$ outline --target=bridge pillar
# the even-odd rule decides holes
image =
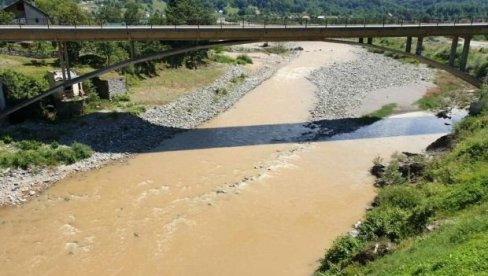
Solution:
[[[363,44],[364,42],[364,38],[360,37],[362,38],[359,38],[359,43]]]
[[[367,42],[367,44],[372,45],[373,43],[373,38],[372,37],[368,37]]]
[[[60,42],[57,43],[58,49],[58,54],[59,62],[63,79],[64,80],[66,80],[65,61],[64,60],[64,44]]]
[[[130,51],[131,59],[135,59],[136,58],[136,54],[135,41],[131,40],[130,43]]]
[[[457,51],[459,41],[459,37],[455,36],[452,41],[450,54],[449,61],[449,65],[453,67],[455,62]]]
[[[69,58],[68,51],[68,46],[66,42],[64,42],[63,45],[63,49],[65,60],[65,67],[67,74],[68,81],[69,80],[71,80],[71,71]]]
[[[412,43],[412,37],[410,36],[408,37],[407,38],[406,43],[406,47],[405,52],[407,53],[411,53]]]
[[[423,44],[424,37],[418,37],[416,48],[416,55],[422,56]]]
[[[470,46],[470,43],[472,38],[470,37],[465,37],[464,39],[464,43],[463,52],[461,58],[460,66],[460,70],[464,72],[466,71],[466,69],[468,58]]]

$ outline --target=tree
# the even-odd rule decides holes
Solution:
[[[0,10],[0,24],[10,24],[12,23],[14,18],[14,14],[3,11]]]
[[[58,24],[88,24],[88,16],[79,6],[76,1],[72,0],[37,0],[36,3],[39,8],[49,13],[50,19],[53,23]]]
[[[194,0],[169,0],[167,4],[167,8],[166,13],[168,23],[174,25],[207,25],[214,24],[216,20],[211,9],[203,5],[202,1]]]
[[[139,5],[132,1],[129,1],[125,7],[124,18],[125,23],[129,25],[133,25],[137,24],[143,19],[143,15],[140,9]]]
[[[128,58],[128,53],[116,42],[110,41],[108,42],[100,42],[96,44],[96,49],[98,54],[104,57],[106,61],[106,65],[108,66],[115,63],[120,61],[127,60]]]
[[[122,20],[122,13],[121,9],[112,4],[108,4],[101,7],[96,14],[97,21],[100,23],[113,22],[121,22]]]

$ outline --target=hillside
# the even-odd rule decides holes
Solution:
[[[268,14],[279,14],[306,13],[312,15],[325,15],[382,16],[388,14],[395,17],[415,18],[420,17],[452,18],[461,17],[488,17],[488,0],[345,0],[235,0],[201,0],[209,6],[216,10],[223,10],[226,14],[255,15],[257,8],[261,13]],[[94,7],[109,4],[123,8],[130,1],[134,1],[142,7],[149,13],[163,10],[166,5],[164,0],[122,0],[118,1],[106,0],[85,1],[77,0],[78,3]],[[5,6],[16,0],[0,0],[0,5]]]

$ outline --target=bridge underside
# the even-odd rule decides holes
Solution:
[[[396,26],[354,26],[342,27],[332,26],[285,27],[281,26],[241,27],[237,26],[231,27],[207,26],[180,26],[176,27],[166,26],[139,26],[117,27],[81,26],[6,26],[0,27],[0,41],[102,41],[133,40],[137,41],[158,40],[177,40],[181,41],[188,40],[194,41],[199,40],[215,41],[224,40],[283,41],[319,41],[324,39],[368,37],[413,37],[442,36],[457,36],[464,37],[482,34],[488,34],[488,24],[470,25],[466,24],[453,26],[422,25]]]
[[[8,108],[0,113],[0,119],[6,118],[9,115],[17,111],[43,99],[55,93],[61,89],[93,78],[97,76],[102,75],[111,71],[118,70],[126,67],[132,65],[153,60],[197,50],[210,48],[218,46],[228,46],[251,43],[256,41],[251,41],[232,40],[226,41],[216,42],[184,48],[165,51],[161,53],[140,57],[135,57],[129,60],[112,65],[105,68],[99,69],[76,78],[69,79],[37,96],[15,106]],[[482,84],[480,81],[467,74],[453,67],[448,66],[426,58],[419,55],[415,55],[408,53],[403,53],[409,56],[416,58],[421,62],[446,71],[458,77],[479,88]],[[324,41],[339,43],[360,45],[362,43],[357,43],[349,41],[331,40],[321,39]],[[402,52],[374,45],[370,45],[370,46],[390,51]],[[372,39],[368,39],[372,43]]]

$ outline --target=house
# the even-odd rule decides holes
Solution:
[[[83,88],[82,83],[78,83],[64,89],[60,89],[57,93],[54,94],[54,98],[61,101],[66,100],[77,98],[83,98],[85,95]],[[49,71],[48,74],[48,79],[50,87],[54,87],[64,81],[63,72],[61,71]],[[70,78],[75,78],[79,76],[72,71],[70,71]]]
[[[32,4],[24,0],[20,0],[10,5],[3,9],[6,13],[7,12],[14,14],[14,22],[12,22],[16,24],[27,25],[47,25],[49,22],[49,18],[48,14],[36,7]]]

